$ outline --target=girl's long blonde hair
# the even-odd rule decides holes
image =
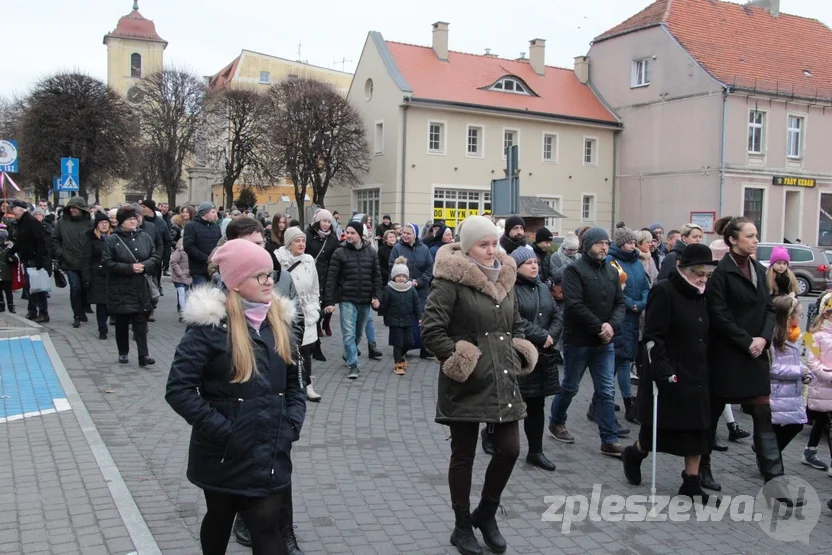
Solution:
[[[245,383],[259,373],[256,364],[253,344],[248,331],[249,326],[244,313],[240,296],[238,292],[232,290],[227,292],[226,306],[229,329],[229,339],[231,343],[233,366],[233,377],[230,383]],[[275,342],[275,352],[289,365],[295,364],[292,358],[288,325],[283,320],[279,300],[274,295],[267,316]]]
[[[766,281],[771,295],[774,295],[778,293],[779,289],[776,284],[775,279],[777,274],[772,265],[769,268],[766,273]],[[799,291],[797,281],[795,275],[788,266],[785,272],[788,277],[790,282],[789,289],[789,293],[793,293],[797,294]]]
[[[832,310],[832,293],[828,292],[822,296],[818,302],[818,313],[811,325],[808,331],[813,334],[820,330],[824,322]]]
[[[785,344],[787,340],[789,332],[789,322],[795,311],[799,306],[799,300],[794,295],[783,295],[771,299],[775,309],[775,326],[772,341],[773,346],[780,351],[785,351]]]

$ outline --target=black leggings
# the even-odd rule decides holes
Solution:
[[[779,450],[782,452],[785,448],[800,432],[803,428],[803,424],[787,424],[781,425],[773,424],[774,433],[776,434]]]
[[[524,431],[528,441],[529,449],[529,453],[536,454],[542,453],[543,449],[543,437],[545,422],[544,406],[545,402],[545,397],[533,397],[524,399],[527,406],[527,416],[524,422]]]
[[[453,507],[469,507],[473,467],[479,435],[479,423],[454,423],[450,425],[451,435],[451,454],[448,477],[452,503]],[[520,450],[519,423],[515,422],[500,424],[487,424],[487,430],[491,435],[494,451],[486,471],[482,492],[482,500],[498,503],[502,493],[510,477]]]
[[[312,343],[300,347],[300,352],[303,364],[303,370],[302,374],[305,387],[311,384],[312,355],[316,347],[317,343]]]
[[[829,447],[831,457],[832,455],[832,425],[832,413],[813,412],[814,423],[811,429],[807,447],[815,448],[819,446],[820,441],[825,437],[827,440]]]
[[[225,555],[235,515],[238,511],[242,515],[251,535],[253,555],[285,555],[285,547],[279,531],[279,517],[282,506],[282,493],[262,498],[252,498],[235,495],[212,492],[204,491],[207,507],[207,512],[201,525],[200,540],[204,555]]]

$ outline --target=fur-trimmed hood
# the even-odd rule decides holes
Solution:
[[[442,246],[437,252],[433,272],[434,278],[445,279],[475,289],[499,302],[505,298],[516,282],[516,264],[513,258],[503,252],[496,252],[496,259],[501,263],[501,269],[496,283],[491,283],[483,273],[471,259],[461,251],[461,243],[453,243]]]
[[[226,295],[222,290],[210,284],[206,284],[193,289],[182,312],[183,321],[189,326],[218,326],[227,319],[226,302]],[[298,316],[298,311],[295,301],[281,296],[273,290],[272,295],[272,302],[278,305],[281,318],[290,329]]]

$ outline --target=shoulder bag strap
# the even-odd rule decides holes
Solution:
[[[123,240],[116,234],[115,236],[118,241],[124,246],[127,251],[138,265],[138,261],[134,254],[129,249],[129,248]]]
[[[298,260],[300,261],[297,261],[289,267],[288,266],[287,272],[290,273],[298,266],[300,265],[302,261]]]

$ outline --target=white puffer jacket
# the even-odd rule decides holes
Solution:
[[[291,272],[299,303],[303,311],[305,327],[302,345],[309,345],[318,340],[316,325],[320,317],[320,295],[318,275],[314,259],[310,255],[302,254],[299,263]],[[284,245],[273,252],[285,272],[297,261]]]

